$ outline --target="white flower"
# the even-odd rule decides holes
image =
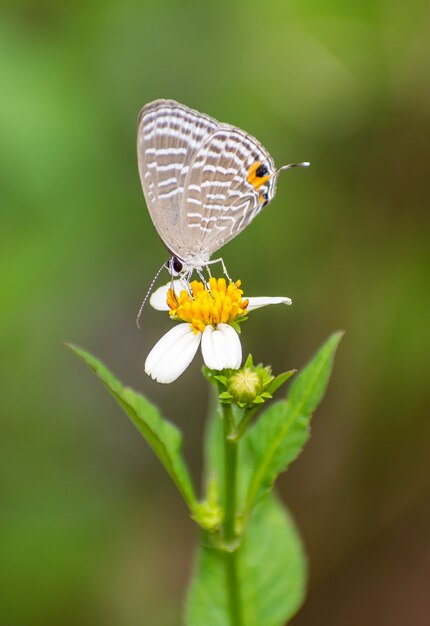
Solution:
[[[248,312],[270,304],[292,304],[288,297],[259,297],[243,299],[239,281],[227,286],[225,279],[218,279],[211,278],[208,287],[197,281],[191,283],[191,294],[187,292],[185,284],[179,280],[173,281],[174,293],[170,292],[171,283],[157,289],[150,298],[151,305],[157,310],[170,312],[171,318],[183,320],[163,336],[156,344],[147,357],[145,364],[145,372],[159,383],[171,383],[183,373],[190,363],[201,345],[203,360],[207,367],[214,370],[239,369],[242,361],[242,350],[239,336],[235,328]]]

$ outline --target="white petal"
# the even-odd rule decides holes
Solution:
[[[182,323],[177,325],[165,334],[156,344],[149,354],[145,362],[145,372],[159,383],[170,383],[177,379],[185,370],[191,362],[199,346],[201,339],[201,333],[195,334],[188,323]]]
[[[249,303],[246,310],[252,311],[265,306],[273,304],[281,304],[292,305],[292,300],[287,297],[248,297]]]
[[[160,311],[168,311],[169,307],[166,300],[168,291],[171,286],[170,280],[167,284],[160,287],[153,292],[150,298],[150,303],[153,308]],[[173,286],[175,294],[179,296],[181,291],[186,288],[186,283],[182,280],[178,279],[173,281]]]
[[[205,328],[202,339],[202,353],[204,361],[207,367],[211,369],[220,370],[228,368],[239,369],[242,359],[242,351],[239,337],[235,330],[227,324],[218,324],[216,329],[210,325]]]

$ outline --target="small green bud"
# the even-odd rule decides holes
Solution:
[[[228,391],[236,403],[250,404],[254,402],[257,397],[263,392],[263,382],[260,377],[258,372],[251,368],[245,367],[231,375],[228,382]]]
[[[223,518],[223,512],[221,508],[206,501],[203,501],[196,504],[192,513],[192,517],[197,524],[205,530],[209,532],[216,532],[220,528]]]
[[[213,380],[217,381],[220,401],[225,404],[236,404],[240,409],[255,407],[262,404],[273,396],[273,393],[279,389],[297,370],[291,370],[274,377],[270,366],[263,366],[262,364],[254,365],[251,354],[246,359],[244,366],[238,370],[227,369],[220,373],[214,373]]]
[[[208,483],[207,499],[196,503],[193,510],[192,517],[204,530],[211,532],[216,532],[221,526],[223,519],[223,511],[219,504],[219,486],[216,476],[211,476]]]

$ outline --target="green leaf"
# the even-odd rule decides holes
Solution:
[[[309,436],[309,424],[312,414],[323,397],[331,371],[335,352],[343,333],[339,332],[331,336],[311,361],[295,379],[291,387],[288,400],[275,403],[266,411],[262,414],[257,422],[246,434],[244,438],[249,444],[254,454],[254,466],[246,499],[245,515],[248,515],[252,508],[272,487],[279,473],[286,470],[288,466],[299,454]]]
[[[196,499],[191,479],[181,453],[182,435],[176,427],[161,416],[157,408],[144,397],[131,389],[123,386],[117,378],[96,358],[77,346],[66,344],[69,349],[92,369],[141,433],[157,456],[175,483],[191,510],[195,507]]]
[[[306,584],[306,562],[299,535],[291,518],[275,496],[271,494],[254,511],[249,521],[243,543],[238,552],[239,579],[241,583],[241,602],[243,613],[243,623],[247,626],[283,626],[297,612],[303,601]],[[188,597],[186,609],[186,626],[230,626],[228,613],[225,580],[225,558],[224,553],[216,549],[208,541],[198,551],[196,569]]]
[[[294,369],[283,373],[275,377],[270,383],[266,389],[267,392],[273,396],[276,391],[290,378],[298,371]]]
[[[253,359],[252,354],[249,354],[243,366],[243,368],[252,368],[253,366]]]

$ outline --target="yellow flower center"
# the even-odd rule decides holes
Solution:
[[[169,314],[172,318],[181,320],[190,323],[195,333],[203,332],[206,326],[210,325],[215,326],[220,323],[233,324],[239,317],[245,317],[249,299],[242,299],[243,292],[240,288],[240,281],[227,285],[225,278],[210,278],[208,287],[198,280],[190,282],[191,296],[186,290],[182,290],[179,297],[170,288],[167,297],[167,303],[170,308]]]

